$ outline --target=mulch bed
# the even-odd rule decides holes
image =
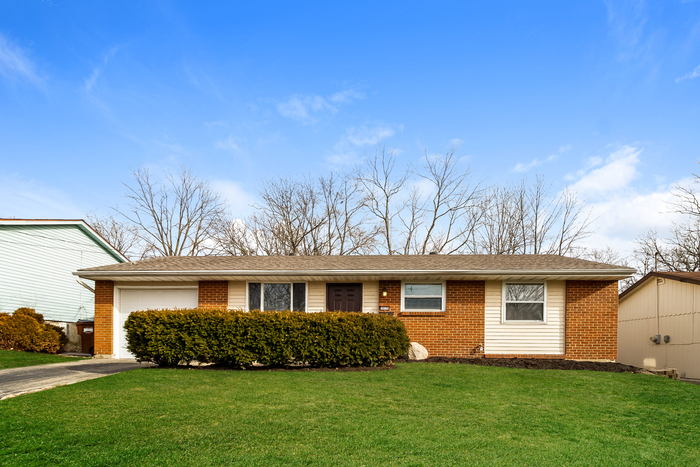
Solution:
[[[158,368],[171,369],[221,371],[287,371],[302,372],[306,371],[327,372],[359,372],[368,371],[391,370],[397,368],[392,361],[389,363],[375,367],[343,367],[331,368],[307,366],[287,366],[283,367],[263,366],[254,366],[244,370],[240,368],[214,365],[189,365],[150,367],[156,369]]]
[[[581,370],[623,373],[642,373],[643,369],[619,363],[605,362],[576,361],[560,359],[503,358],[468,358],[434,357],[419,361],[414,361],[401,357],[395,362],[406,363],[446,363],[531,369],[550,370]],[[309,366],[288,366],[284,367],[254,366],[245,370],[235,368],[212,365],[200,365],[169,367],[160,367],[167,368],[220,371],[238,370],[243,371],[289,371],[300,372],[308,371],[335,372],[355,372],[389,370],[397,368],[392,362],[381,366],[373,367],[348,367],[324,368]]]
[[[576,361],[560,359],[505,358],[462,358],[440,357],[429,357],[428,359],[417,361],[402,359],[396,360],[405,363],[419,363],[423,362],[432,363],[452,363],[513,368],[563,370],[581,370],[598,371],[622,373],[642,373],[642,369],[632,366],[619,363],[605,362]]]

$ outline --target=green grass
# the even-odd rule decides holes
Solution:
[[[6,350],[0,350],[0,370],[4,369],[37,365],[68,362],[82,360],[82,357],[66,357],[58,355]]]
[[[397,370],[366,372],[281,372],[142,369],[0,401],[0,465],[173,466],[263,465],[306,466],[326,465],[379,466],[521,465],[536,466],[591,465],[638,466],[649,465],[700,466],[700,386],[647,375],[575,371],[529,370],[464,365],[415,363],[398,365]]]

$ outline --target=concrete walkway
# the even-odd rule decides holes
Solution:
[[[138,363],[133,359],[90,359],[85,361],[50,364],[0,370],[0,400],[20,395],[97,378],[138,368],[153,366],[152,364]]]

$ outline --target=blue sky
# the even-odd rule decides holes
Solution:
[[[629,251],[633,238],[652,226],[664,232],[675,218],[665,207],[675,183],[687,184],[700,155],[700,1],[667,1],[653,2],[395,2],[279,2],[212,3],[194,2],[97,2],[29,1],[0,3],[0,216],[39,218],[83,217],[86,211],[109,212],[108,207],[124,203],[122,182],[130,181],[130,169],[144,165],[158,171],[187,166],[219,189],[239,217],[249,214],[260,181],[267,177],[313,175],[350,168],[381,143],[399,150],[402,161],[418,164],[425,153],[441,152],[454,143],[478,180],[506,183],[526,175],[544,174],[557,190],[569,185],[588,200],[597,220],[590,244]]]

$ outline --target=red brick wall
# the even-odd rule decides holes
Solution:
[[[201,308],[228,308],[228,281],[199,281],[198,296],[198,306]]]
[[[113,355],[113,314],[114,292],[114,285],[113,281],[99,280],[95,282],[95,302],[94,345],[94,351],[96,355]]]
[[[431,356],[466,357],[483,357],[483,351],[478,350],[479,345],[483,346],[484,340],[485,286],[484,281],[446,281],[446,311],[442,313],[400,313],[401,305],[401,281],[379,281],[379,306],[388,306],[395,315],[404,322],[410,339],[426,347]],[[387,287],[387,298],[382,295],[384,287]]]
[[[617,281],[567,281],[566,286],[566,357],[570,359],[617,359],[617,339],[618,287]]]

